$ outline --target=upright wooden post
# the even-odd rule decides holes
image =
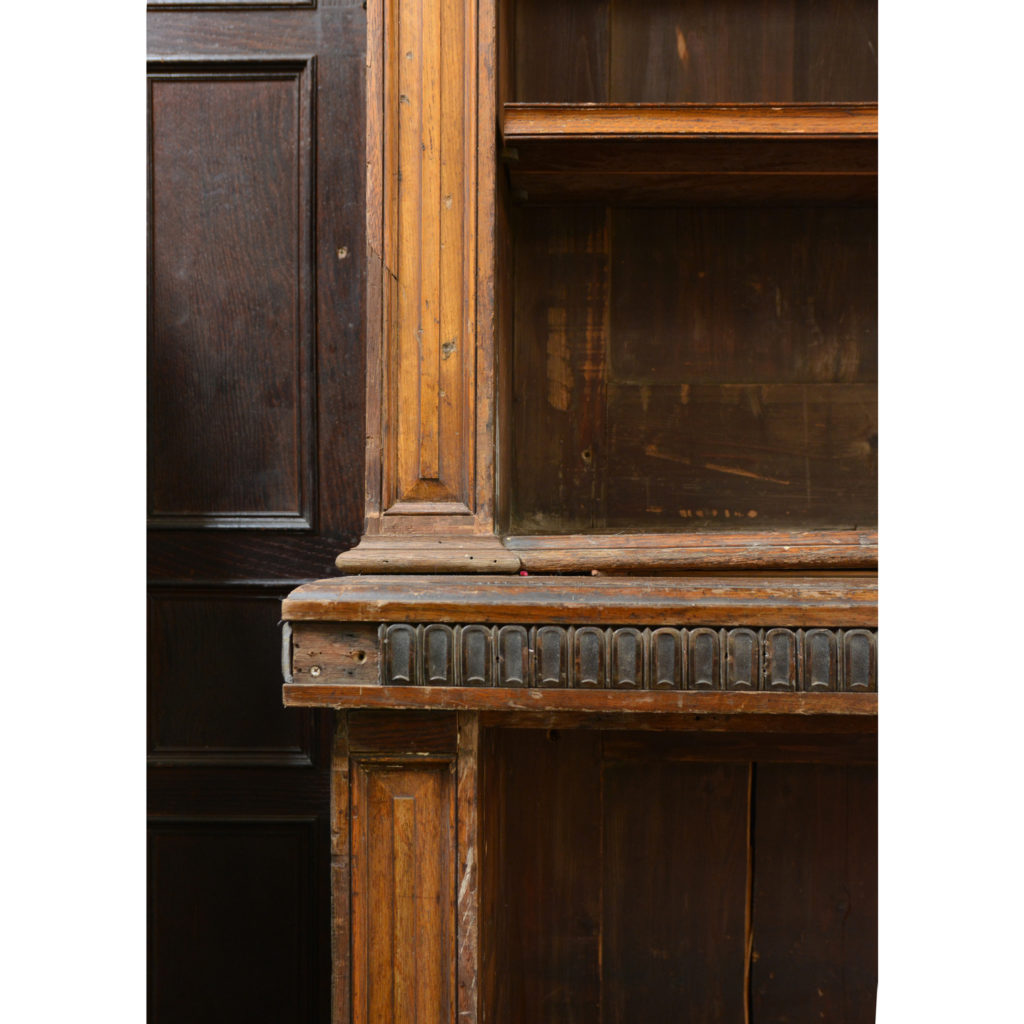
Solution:
[[[494,71],[495,17],[493,0],[370,0],[368,11],[367,210],[368,278],[367,358],[367,457],[365,538],[356,549],[338,556],[338,567],[355,571],[506,571],[518,568],[518,557],[506,551],[494,535],[494,216],[496,131]]]

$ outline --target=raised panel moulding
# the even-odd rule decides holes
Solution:
[[[150,176],[149,189],[150,394],[149,415],[150,454],[148,508],[150,526],[163,529],[256,529],[309,530],[315,525],[316,483],[314,267],[313,263],[315,58],[152,60],[149,65]]]

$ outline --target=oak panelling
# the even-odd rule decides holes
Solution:
[[[298,817],[239,820],[157,820],[150,825],[148,859],[150,972],[149,977],[149,1020],[154,1024],[271,1020],[285,1024],[308,1024],[317,1014],[317,978],[329,953],[320,943],[317,873],[325,869],[318,851],[320,837],[316,818]]]
[[[764,3],[705,0],[620,0],[574,4],[519,0],[516,23],[516,99],[543,102],[760,102],[873,100],[877,97],[877,6],[874,0],[770,0]]]
[[[398,715],[384,711],[352,711],[347,714],[349,749],[355,754],[414,752],[418,754],[456,754],[458,740],[458,728],[456,716],[450,713],[426,712],[408,712]]]
[[[156,590],[149,597],[148,650],[149,682],[148,717],[148,751],[150,764],[201,765],[271,765],[308,767],[321,760],[319,720],[306,713],[296,715],[281,708],[280,691],[279,621],[281,590],[251,591],[176,588]]]
[[[499,903],[503,916],[501,931],[492,935],[500,950],[495,956],[508,976],[502,1002],[496,1007],[495,1024],[517,1024],[524,1021],[572,1021],[578,1024],[598,1024],[600,1017],[601,814],[600,735],[594,732],[546,732],[499,733],[495,770],[500,771],[502,847],[493,850],[494,870],[499,871]]]
[[[515,70],[513,92],[515,99],[522,101],[602,102],[608,99],[609,53],[609,12],[611,0],[588,0],[582,3],[571,0],[515,0],[515,39],[514,48]]]
[[[637,1021],[716,1021],[722,1024],[742,1024],[745,1019],[744,980],[746,941],[749,765],[610,761],[603,764],[603,943],[602,968],[604,1024],[625,1024]]]
[[[760,1024],[821,1020],[843,1024],[870,1024],[874,1021],[877,975],[877,771],[873,766],[765,765],[757,767],[754,858],[753,935],[751,990],[752,1020]]]
[[[154,525],[311,528],[314,520],[315,446],[313,376],[314,354],[312,213],[313,163],[313,61],[200,61],[150,66],[150,166],[149,507]]]
[[[455,1021],[455,897],[456,845],[455,782],[451,761],[382,764],[355,759],[352,765],[351,813],[352,831],[351,916],[352,924],[352,1024],[447,1022]]]

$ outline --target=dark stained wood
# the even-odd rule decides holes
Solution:
[[[507,975],[504,1004],[495,1007],[494,1024],[516,1024],[521,1021],[568,1020],[590,1024],[600,1022],[601,806],[600,740],[599,734],[545,732],[501,734],[496,755],[501,787],[502,845],[492,851],[492,870],[498,873],[503,929],[491,935],[498,948],[497,957]]]
[[[756,781],[756,834],[754,848],[753,959],[751,981],[752,1020],[766,1024],[818,1020],[849,1024],[870,1024],[874,1021],[877,978],[877,775],[874,767],[797,765],[758,765]]]
[[[523,211],[517,222],[514,373],[512,406],[511,521],[515,532],[531,532],[530,512],[560,508],[569,522],[594,526],[603,522],[604,490],[608,482],[598,471],[604,463],[607,370],[606,365],[610,256],[608,211],[599,208]]]
[[[512,6],[515,12],[514,72],[513,95],[519,101],[599,102],[608,99],[609,51],[608,26],[611,0],[589,0],[585,4],[567,0],[517,0]]]
[[[779,716],[780,722],[788,716],[877,716],[878,699],[876,693],[777,693],[730,691],[608,690],[585,689],[575,690],[527,688],[506,683],[494,688],[425,686],[368,686],[284,684],[285,705],[295,707],[327,707],[337,709],[377,708],[438,710],[560,713],[652,715],[731,715],[762,714]]]
[[[516,99],[529,101],[712,102],[870,101],[877,97],[877,6],[872,0],[813,2],[805,0],[771,0],[765,3],[717,3],[710,0],[628,0],[592,4],[544,3],[540,0],[518,0],[516,30]]]
[[[877,579],[872,576],[736,576],[619,578],[609,577],[407,576],[402,575],[321,580],[294,590],[282,604],[283,617],[289,621],[357,622],[461,622],[625,625],[800,626],[877,627]]]
[[[714,1020],[729,1024],[745,1022],[743,983],[746,953],[748,765],[709,764],[610,760],[603,764],[603,1022],[621,1024],[641,1020]]]
[[[149,1020],[157,1024],[174,1024],[184,1020],[208,1023],[272,1018],[285,1024],[304,1024],[318,1015],[317,977],[329,955],[316,900],[323,891],[315,876],[326,869],[325,859],[315,854],[322,841],[316,816],[291,815],[282,817],[222,818],[199,816],[152,821],[149,831]]]
[[[218,1020],[222,1024],[263,1019],[325,1023],[331,1018],[329,775],[331,713],[310,719],[280,706],[279,669],[278,597],[301,582],[330,574],[336,554],[356,542],[363,520],[365,271],[364,152],[365,13],[356,0],[315,4],[167,5],[146,17],[153,102],[150,120],[150,510],[149,568],[152,591],[149,810],[156,845],[167,851],[151,878],[151,1020]],[[162,838],[171,818],[186,822],[187,842]]]
[[[348,744],[354,754],[408,752],[436,754],[456,752],[458,737],[456,714],[412,711],[400,715],[371,710],[367,711],[350,711],[347,716]]]
[[[654,763],[681,761],[753,762],[768,763],[872,764],[877,762],[877,732],[815,734],[811,732],[786,733],[777,729],[771,733],[759,732],[662,731],[653,734],[649,732],[609,731],[605,733],[603,751],[607,760],[648,761]]]
[[[519,534],[604,530],[724,529],[860,529],[872,527],[877,513],[876,278],[877,242],[873,207],[744,209],[610,210],[610,306],[587,316],[598,336],[591,344],[607,356],[599,363],[558,359],[574,336],[561,325],[573,312],[557,289],[591,303],[606,293],[585,261],[556,266],[546,254],[584,250],[562,239],[560,224],[597,216],[589,208],[523,211],[518,287],[511,529]],[[599,394],[601,417],[581,445],[568,428]]]
[[[148,601],[148,757],[150,765],[243,767],[255,765],[309,767],[327,762],[318,721],[305,713],[298,716],[281,713],[279,641],[280,589],[271,592],[190,587],[153,591]]]
[[[151,229],[149,451],[150,514],[158,524],[312,527],[313,473],[311,363],[313,356],[312,275],[312,67],[305,61],[264,61],[247,64],[203,60],[161,64],[150,72]]]

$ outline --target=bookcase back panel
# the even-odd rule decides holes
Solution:
[[[571,0],[517,0],[515,11],[515,99],[526,102],[733,102],[870,101],[877,99],[877,3],[873,0]]]
[[[877,452],[877,235],[875,206],[699,207],[660,209],[593,207],[522,208],[516,220],[511,482],[511,527],[513,533],[752,528],[862,528],[876,523]]]

